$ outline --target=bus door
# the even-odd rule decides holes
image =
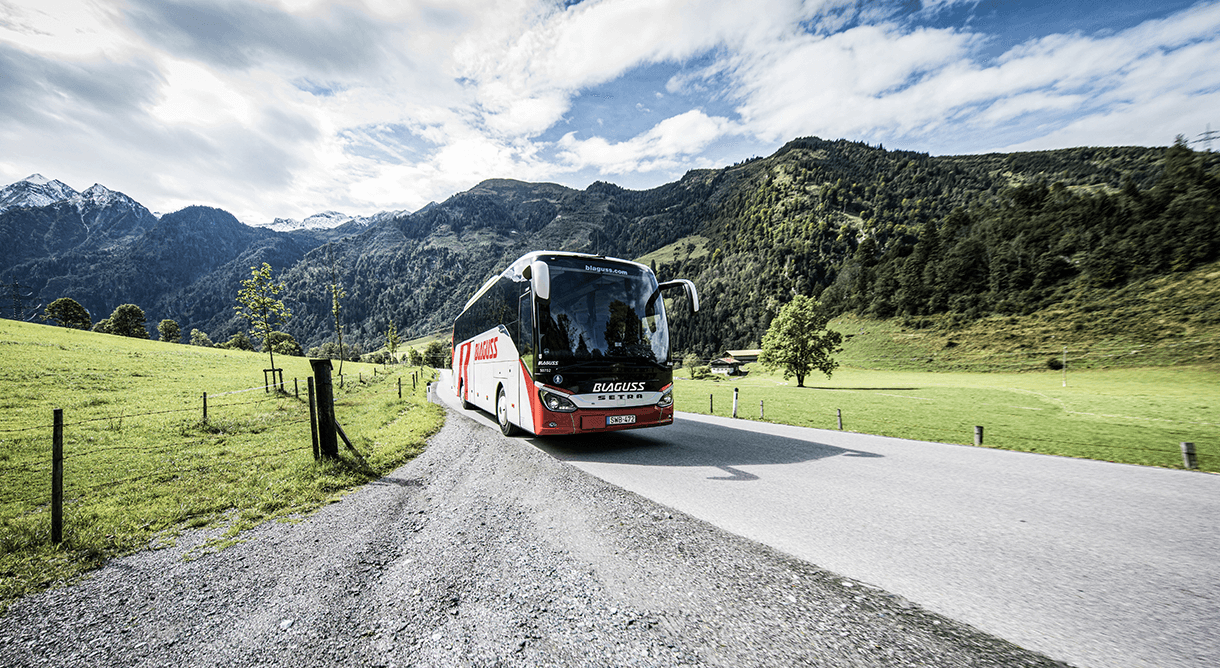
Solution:
[[[519,425],[529,431],[534,432],[532,404],[534,393],[533,376],[535,372],[534,315],[532,290],[527,286],[524,292],[519,298],[516,339],[520,362],[518,371],[520,375],[517,403],[519,414]]]
[[[469,369],[472,351],[472,342],[466,342],[459,347],[458,380],[458,394],[460,399],[464,402],[469,402],[470,383],[469,374]]]

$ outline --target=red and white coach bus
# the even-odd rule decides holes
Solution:
[[[494,413],[505,436],[522,429],[537,435],[574,434],[665,425],[673,422],[672,372],[668,324],[661,292],[684,288],[693,310],[698,310],[698,295],[692,282],[682,279],[659,283],[649,267],[625,260],[575,253],[536,251],[518,259],[499,275],[489,279],[467,303],[453,325],[453,388],[465,408],[477,407]]]

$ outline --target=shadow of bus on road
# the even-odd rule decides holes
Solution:
[[[740,427],[679,420],[672,425],[642,430],[631,430],[566,437],[533,437],[525,439],[541,450],[563,461],[609,463],[643,466],[699,467],[719,468],[729,475],[709,478],[715,480],[746,481],[759,479],[757,475],[741,470],[743,466],[794,464],[841,456],[848,457],[877,458],[883,455],[754,430],[748,423]]]

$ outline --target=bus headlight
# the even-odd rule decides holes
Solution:
[[[672,386],[663,391],[660,398],[656,404],[658,407],[665,408],[672,406],[674,402],[672,392]]]
[[[577,408],[574,403],[565,396],[544,389],[540,389],[539,394],[544,406],[549,410],[555,412],[575,412]]]

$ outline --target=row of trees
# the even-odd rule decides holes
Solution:
[[[144,339],[150,338],[146,325],[146,317],[144,312],[139,306],[132,304],[123,304],[116,308],[109,317],[94,323],[87,309],[71,298],[63,297],[54,301],[46,307],[40,317],[42,321],[70,328]],[[157,329],[161,341],[181,343],[181,329],[177,322],[171,319],[163,319]]]
[[[207,333],[193,328],[188,339],[191,345],[255,351],[251,336],[261,341],[260,351],[267,352],[273,369],[275,355],[304,356],[304,351],[292,335],[280,330],[293,315],[281,298],[285,285],[272,279],[272,269],[267,262],[258,267],[251,267],[251,277],[242,281],[234,311],[249,324],[249,331],[237,331],[227,342],[215,344]],[[56,300],[45,308],[41,320],[64,327],[143,339],[150,338],[143,309],[133,304],[124,304],[116,308],[108,318],[94,324],[87,309],[73,299],[65,297]],[[342,338],[341,299],[348,297],[333,274],[329,288],[334,329],[338,342],[329,342],[309,350],[310,357],[358,361],[364,356],[359,345],[344,344]],[[156,327],[162,342],[181,343],[182,333],[179,324],[171,319],[165,319]],[[386,333],[386,352],[376,361],[395,362],[400,339],[395,325],[391,324]],[[413,364],[425,364],[425,357],[443,359],[443,351],[429,349],[427,356],[411,349],[409,357]]]
[[[116,308],[108,318],[93,323],[87,310],[72,298],[63,297],[56,300],[46,307],[40,317],[45,322],[64,327],[142,339],[150,339],[145,313],[138,305],[124,304]],[[290,333],[260,329],[261,351],[294,356],[304,356],[302,349]],[[228,341],[217,344],[213,342],[207,333],[193,328],[188,339],[190,345],[252,351],[256,349],[246,332],[237,332]],[[160,342],[182,343],[182,334],[180,326],[174,319],[164,319],[156,326]]]

